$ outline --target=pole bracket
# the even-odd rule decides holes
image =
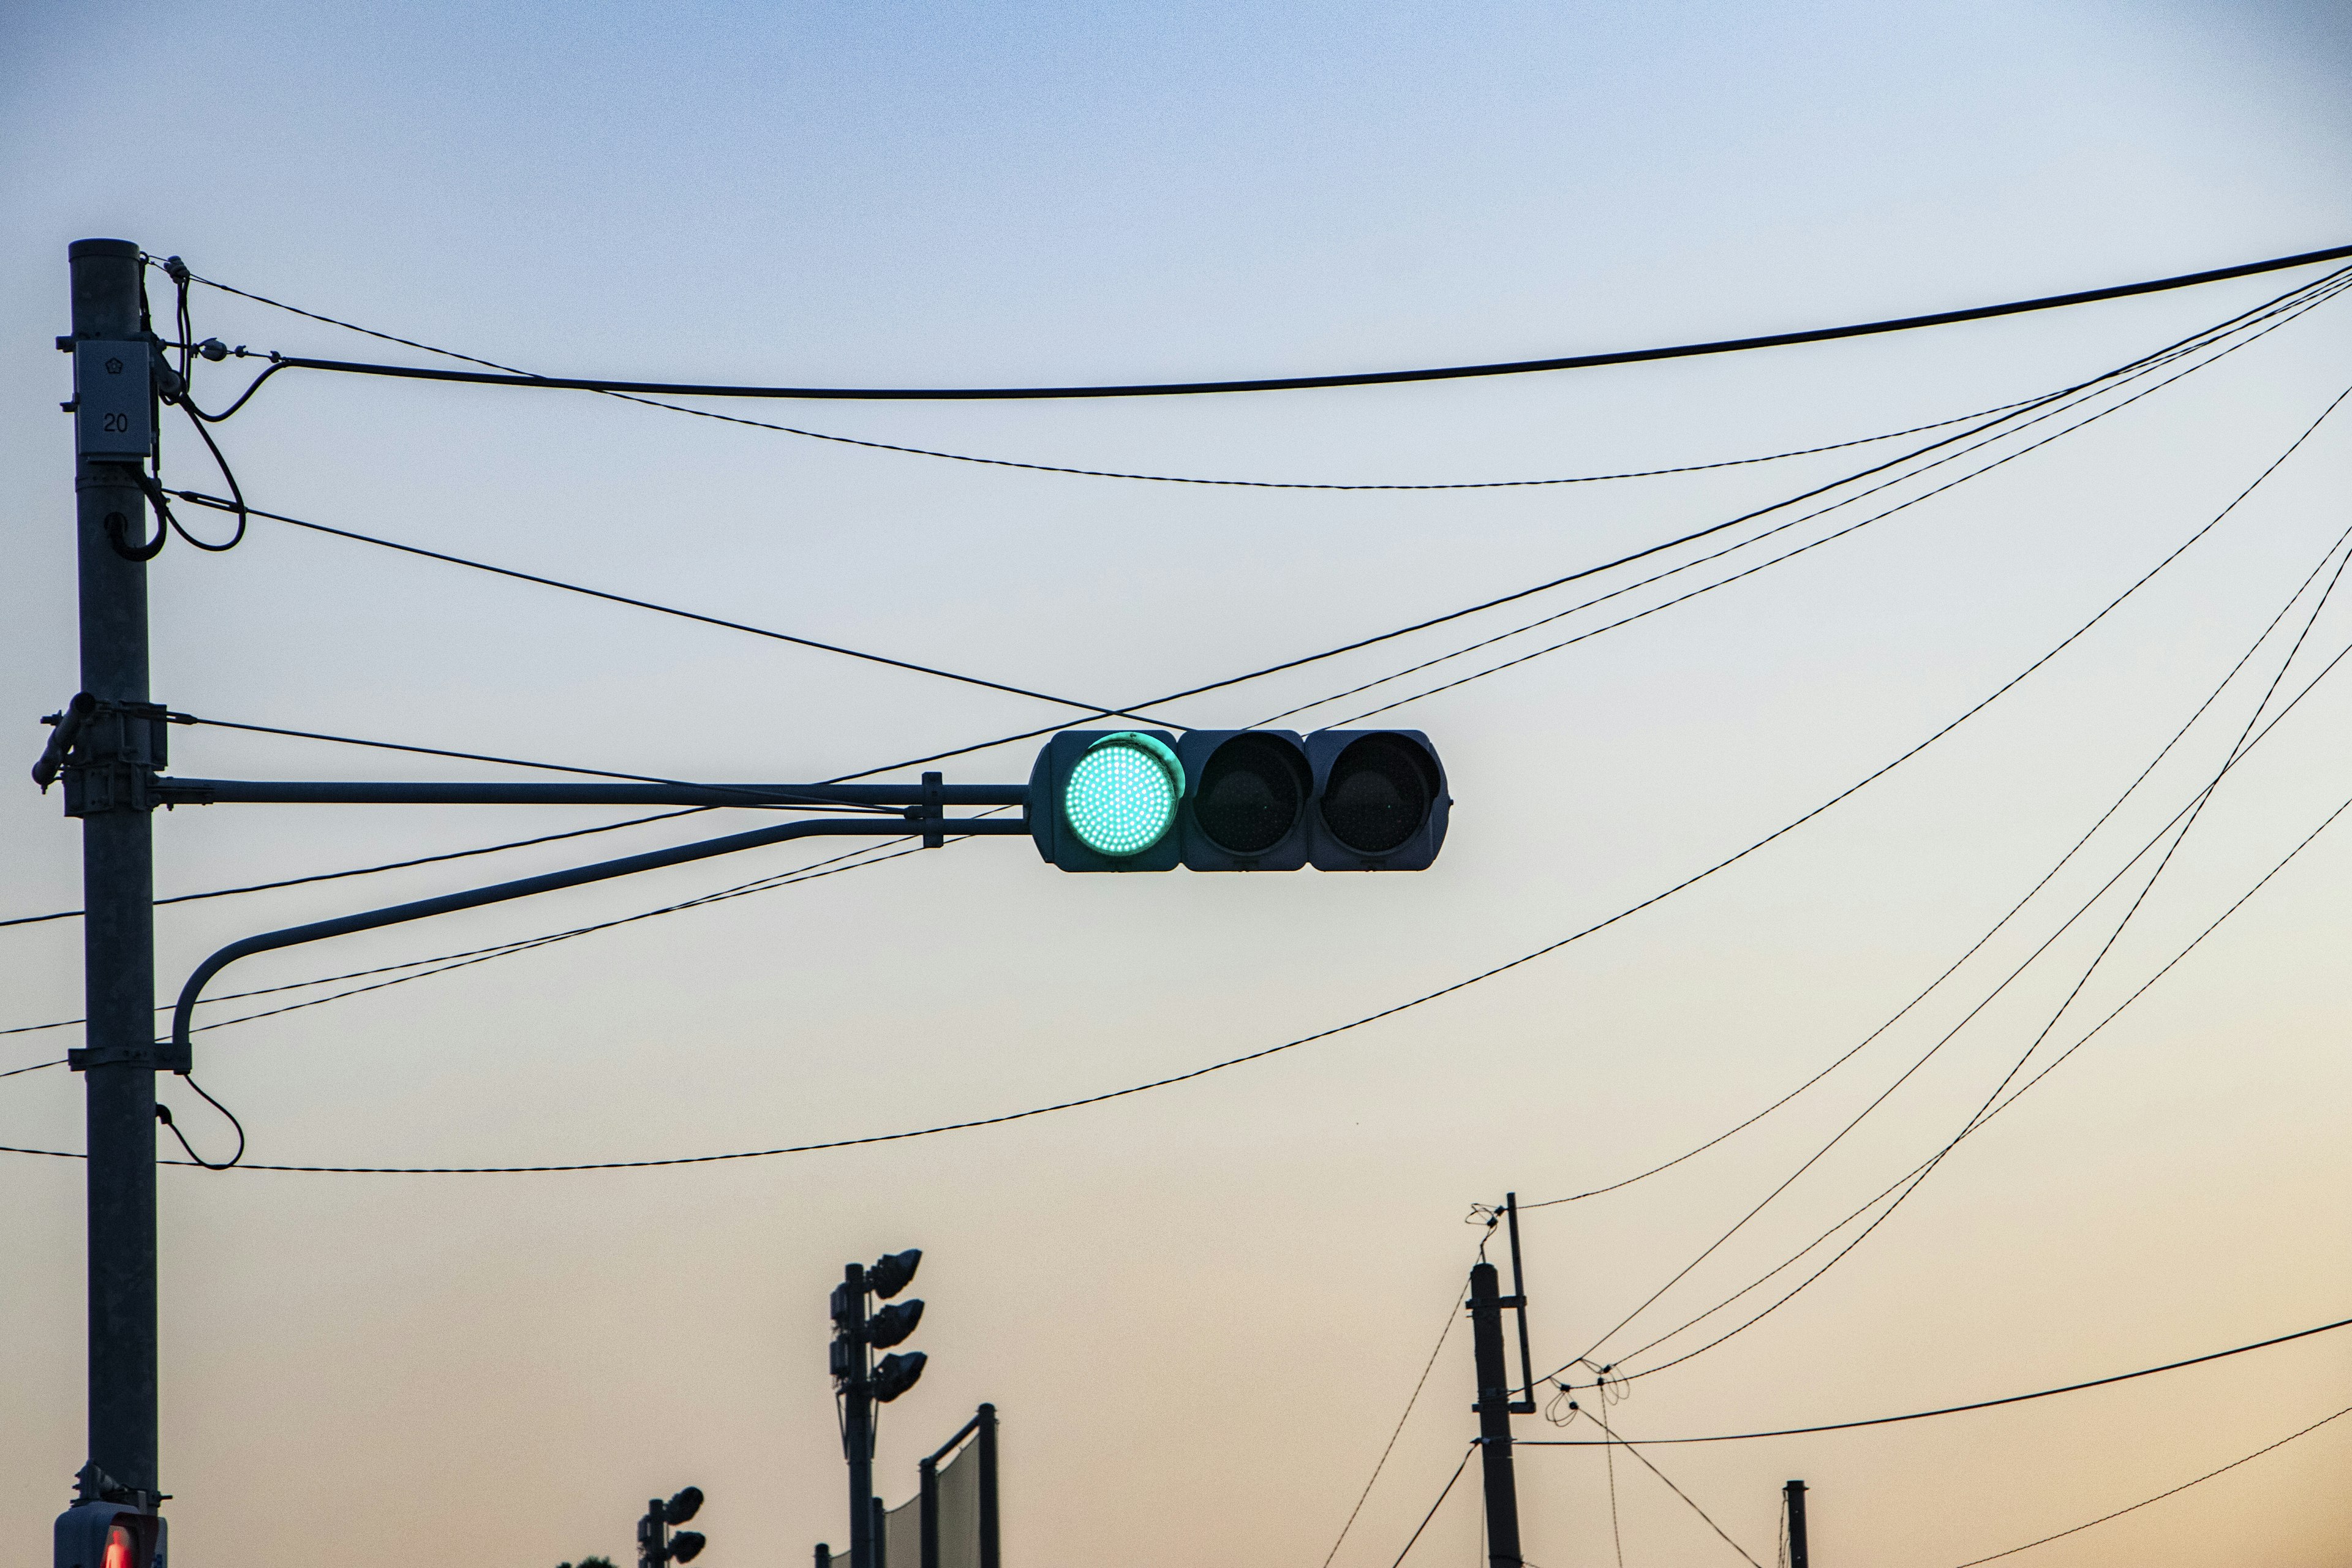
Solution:
[[[169,710],[159,703],[111,701],[82,691],[59,713],[43,717],[55,730],[31,774],[44,792],[62,776],[67,816],[84,817],[119,812],[148,812],[164,801],[154,785],[156,773],[168,763]]]

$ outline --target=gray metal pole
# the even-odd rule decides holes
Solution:
[[[849,1374],[843,1385],[843,1441],[849,1474],[852,1568],[880,1568],[877,1535],[874,1521],[872,1473],[874,1448],[869,1350],[864,1336],[866,1282],[864,1266],[851,1263],[845,1269],[845,1288],[859,1332],[849,1349]]]
[[[1482,1463],[1490,1568],[1522,1568],[1511,1439],[1510,1387],[1501,1320],[1502,1302],[1494,1265],[1482,1261],[1471,1269],[1470,1287]]]
[[[980,1568],[1001,1568],[1000,1539],[998,1419],[993,1403],[985,1403],[978,1406],[980,1458]]]
[[[1808,1489],[1802,1479],[1790,1479],[1785,1483],[1784,1491],[1788,1521],[1790,1568],[1809,1568],[1809,1555],[1805,1498]]]
[[[153,949],[151,825],[142,783],[126,776],[145,755],[149,728],[119,710],[103,710],[85,730],[86,771],[107,773],[82,791],[84,910],[88,1318],[88,1419],[89,1460],[104,1477],[85,1491],[152,1510],[159,1502]],[[107,520],[129,544],[146,539],[147,513],[136,461],[92,456],[78,442],[77,477],[80,683],[102,705],[144,705],[149,701],[146,568],[113,547]],[[84,239],[68,246],[74,340],[131,342],[144,337],[140,247],[121,239]],[[152,430],[152,402],[142,413]]]

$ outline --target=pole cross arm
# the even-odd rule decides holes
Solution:
[[[731,835],[255,935],[226,945],[205,959],[189,976],[174,1006],[170,1041],[150,1048],[150,1063],[184,1075],[192,1070],[191,1016],[205,986],[232,962],[257,953],[772,845],[799,837],[880,836],[1027,837],[1030,828],[1023,818],[857,818],[794,820]],[[90,1052],[75,1053],[74,1068],[101,1064]]]

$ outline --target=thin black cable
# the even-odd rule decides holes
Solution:
[[[604,395],[652,408],[842,446],[989,467],[1068,476],[1193,486],[1340,492],[1422,492],[1555,487],[1670,476],[1780,461],[1879,442],[1982,417],[2019,405],[2007,405],[1877,435],[1753,457],[1645,469],[1556,478],[1423,483],[1361,483],[1244,479],[1092,468],[988,457],[851,437],[722,414],[609,389]],[[365,335],[527,378],[530,374],[509,365],[362,327],[199,278],[207,285],[279,310]],[[237,411],[270,376],[292,365],[281,358],[261,372],[231,406],[216,416],[197,412],[202,418],[217,421]]]
[[[1332,727],[1352,727],[1369,719],[1550,655],[1681,605],[1844,538],[2038,450],[2210,366],[2352,288],[2351,278],[2280,313],[2282,319],[2137,393],[2098,410],[2051,434],[1876,513],[1769,559],[1631,615],[1475,672],[1338,720]],[[1290,717],[1502,641],[1725,556],[1904,482],[2084,404],[2098,394],[2093,393],[1914,470],[1644,579],[1389,676],[1286,710],[1276,718]],[[2195,351],[2183,351],[2134,374],[2147,374]],[[2114,390],[2135,377],[2124,377],[2105,390]]]
[[[1633,1444],[1615,1433],[1599,1409],[1589,1412],[1606,1434],[1612,1445],[1623,1447],[1704,1521],[1716,1533],[1753,1568],[1761,1568],[1761,1564],[1722,1529],[1703,1509],[1669,1478]]]
[[[708,806],[693,806],[612,823],[398,861],[158,899],[153,901],[157,907],[282,889],[290,887],[414,868],[608,832],[719,808]],[[0,919],[0,928],[34,924],[83,916],[79,909],[32,916]]]
[[[1428,1378],[1460,1312],[1459,1289],[1449,1290],[1447,1311],[1440,1336],[1431,1351],[1402,1414],[1327,1556],[1320,1568],[1328,1568],[1357,1519],[1395,1446],[1426,1384]]]
[[[1740,1441],[1815,1435],[1911,1422],[2024,1403],[2157,1375],[2267,1349],[2352,1326],[2352,1317],[2245,1344],[2129,1372],[2012,1395],[1896,1415],[1796,1427],[1680,1437],[1643,1439],[1645,1443],[1680,1445]],[[1514,1447],[1605,1446],[1597,1439],[1515,1439]]]
[[[805,799],[786,789],[772,789],[696,783],[674,778],[570,765],[208,718],[174,711],[168,716],[173,723],[197,725],[363,748],[483,763],[614,780],[708,790],[740,795],[748,805],[790,805],[798,809],[898,816],[898,808]]]
[[[1475,605],[1318,653],[1172,694],[1130,709],[1096,708],[1087,710],[1091,717],[1130,717],[1159,724],[1170,721],[1154,719],[1140,710],[1268,676],[1448,622],[1602,573],[1786,508],[2009,422],[2011,416],[2006,416],[1781,501],[1596,566]],[[253,510],[252,514],[317,531],[684,618],[777,639],[991,687],[992,683],[850,650],[761,628],[508,568],[276,513]],[[2015,407],[2021,409],[2046,405],[2132,373],[2277,310],[2293,308],[2290,303],[2352,278],[2352,268],[2347,268],[2286,294],[2089,381]],[[982,742],[843,776],[856,778],[953,757],[1050,733],[1066,726],[1054,724]],[[1087,705],[1018,689],[997,687],[1018,694],[1084,709]],[[196,504],[223,507],[229,503],[189,490],[180,497]]]
[[[2171,1497],[2270,1453],[2347,1415],[2352,1415],[2352,1405],[2347,1406],[2282,1439],[2172,1489],[2084,1523],[1963,1564],[1958,1568],[1980,1568],[1981,1564],[1997,1561],[2094,1527]]]
[[[220,1171],[233,1168],[241,1161],[247,1146],[246,1135],[240,1121],[220,1102],[201,1088],[191,1076],[185,1079],[188,1087],[227,1119],[236,1131],[236,1150],[228,1161],[221,1163],[206,1161],[193,1149],[167,1105],[158,1102],[155,1107],[156,1119],[171,1131],[194,1163],[208,1170]]]
[[[1131,717],[1150,724],[1166,722],[1130,709],[1109,708],[719,617],[521,571],[256,508],[247,508],[250,515],[314,531],[683,619],[932,677],[1081,710],[1090,715]],[[230,504],[196,491],[179,491],[179,499],[217,510],[231,510]]]
[[[1869,1237],[1959,1143],[2014,1103],[2099,1033],[2183,961],[2352,806],[2349,797],[2259,880],[2096,1025],[2029,1081],[1956,1135],[1948,1144],[1900,1177],[1787,1260],[1722,1302],[1654,1343],[1660,1342],[1735,1301],[1797,1262],[1901,1188],[1901,1193],[1866,1227],[1821,1268],[1769,1306],[1714,1340],[1657,1365],[1621,1375],[1627,1379],[1644,1377],[1669,1369],[1711,1350],[1761,1321],[1828,1271]]]
[[[1785,509],[1983,433],[2015,417],[2013,413],[1771,504],[1619,558],[1517,591],[1334,647],[1150,700],[1140,706],[1154,707],[1287,671],[1480,613],[1604,573]],[[2026,409],[2041,407],[2114,380],[2233,331],[2248,322],[2293,308],[2307,296],[2331,297],[2338,286],[2352,280],[2352,268],[2347,268],[2101,374],[2020,406]],[[1063,726],[1044,726],[900,761],[826,782],[838,782],[943,761],[1045,735]],[[1107,716],[1115,710],[1102,709],[1096,716]]]
[[[28,1066],[0,1072],[0,1078],[8,1077],[42,1070],[49,1068],[68,1065],[67,1058],[58,1058]]]
[[[494,957],[509,956],[555,942],[630,923],[835,873],[824,868],[854,869],[922,849],[920,846],[905,847],[877,855],[886,846],[869,844],[785,872],[772,874],[711,893],[626,916],[507,942],[240,992],[206,995],[197,1005],[210,1005],[411,970],[425,971],[404,978],[419,979]],[[0,1030],[0,1037],[79,1026],[86,1020],[77,1018]],[[198,1026],[198,1032],[276,1014],[265,1012]],[[319,1000],[331,1001],[383,988],[371,984]],[[854,865],[838,865],[867,855],[874,858]],[[156,1006],[158,1016],[172,1011],[172,1004]]]
[[[2352,529],[2331,542],[2327,552],[2216,686],[2121,794],[2019,900],[1931,983],[1861,1041],[1782,1096],[1725,1131],[1665,1162],[1617,1182],[1559,1198],[1519,1205],[1522,1212],[1578,1202],[1622,1190],[1696,1157],[1758,1122],[1810,1089],[1867,1047],[1927,999],[2013,920],[2054,879],[2126,803],[2232,682],[2339,550],[2352,538]]]
[[[2218,525],[2227,511],[2207,523],[2081,626],[2015,677],[1932,734],[1834,796],[1731,855],[1652,896],[1545,946],[1453,984],[1330,1028],[1184,1072],[1118,1089],[995,1116],[856,1138],[767,1149],[645,1160],[497,1167],[353,1167],[243,1165],[244,1170],[285,1170],[321,1173],[420,1174],[552,1173],[584,1170],[651,1168],[770,1157],[891,1142],[1003,1124],[1156,1090],[1320,1041],[1427,1004],[1533,962],[1612,926],[1739,862],[1837,805],[1921,752],[2021,683],[2093,628]]]
[[[1977,321],[2189,287],[2352,257],[2351,245],[2153,280],[1978,307],[1829,328],[1629,351],[1423,369],[1253,379],[1077,386],[963,388],[757,386],[625,381],[370,364],[271,354],[272,365],[408,379],[659,395],[807,400],[961,401],[1130,397],[1320,389],[1450,380],[1606,366],[1803,344]]]
[[[1475,1442],[1467,1447],[1455,1470],[1393,1563],[1391,1568],[1399,1568],[1452,1490],[1466,1466],[1468,1458],[1477,1447]]]
[[[2221,521],[2219,515],[2076,631],[2003,687],[1922,742],[1832,799],[1726,860],[1620,913],[1547,947],[1465,981],[1346,1025],[1183,1074],[1099,1096],[978,1121],[828,1143],[655,1161],[615,1162],[546,1167],[366,1168],[369,1173],[519,1173],[529,1172],[696,1163],[796,1152],[992,1125],[1143,1092],[1241,1064],[1372,1022],[1493,976],[1591,934],[1720,870],[1832,806],[1923,750],[2018,684],[2093,626]],[[361,1167],[298,1167],[301,1169],[358,1173]]]
[[[1892,1082],[1867,1104],[1819,1149],[1811,1154],[1793,1172],[1778,1184],[1718,1237],[1699,1253],[1611,1329],[1598,1338],[1593,1346],[1585,1352],[1588,1357],[1595,1352],[1601,1344],[1621,1331],[1703,1263],[1717,1250],[1726,1244],[1768,1206],[1784,1194],[1801,1178],[1830,1152],[1864,1120],[1885,1104],[1896,1091],[1965,1029],[2014,982],[2044,955],[2053,944],[2101,900],[2158,841],[2172,829],[2173,823],[2168,823],[2154,837],[2104,885],[2086,900],[1989,993],[1956,1024],[1935,1042]],[[2181,815],[2176,815],[2172,822],[2181,824],[2179,830],[2137,898],[2109,935],[2105,943],[2078,979],[2073,991],[2045,1026],[2032,1046],[2029,1047],[2025,1058],[2021,1058],[2017,1067],[2011,1068],[2011,1077],[2022,1068],[2024,1062],[2056,1026],[2074,998],[2088,983],[2141,906],[2190,829],[2222,778],[2243,754],[2249,739],[2261,720],[2286,671],[2292,665],[2312,626],[2325,608],[2337,580],[2341,577],[2344,567],[2339,563],[2336,578],[2332,578],[2327,590],[2324,591],[2315,603],[2302,632],[2288,650],[2263,699],[2249,720],[2245,728],[2233,744],[2230,754],[2213,779]],[[2347,397],[2352,397],[2352,387],[2347,387],[2346,391],[2338,395],[2289,447],[2276,458],[2225,508],[2221,516],[2225,517],[2246,499],[2290,457]],[[1697,1318],[1630,1354],[1638,1355],[1682,1331],[1728,1303],[1727,1300]],[[1906,1013],[1927,994],[1924,992],[1902,1011]],[[2298,587],[2294,598],[2289,601],[2290,607],[2294,600],[2300,598],[2305,587],[2308,587],[2308,578],[2305,584]],[[2001,1085],[1995,1089],[1991,1099],[1997,1099],[2009,1079],[2004,1078]],[[1884,1026],[1869,1038],[1875,1038],[1895,1021],[1890,1019],[1888,1025]],[[2337,552],[2332,545],[2327,557],[2323,558],[2322,566]],[[2263,639],[2258,639],[2255,646],[2259,647],[2261,640],[2266,640],[2270,631],[2266,628]],[[2346,563],[2352,563],[2352,556],[2346,556]],[[2234,679],[2237,670],[2232,668],[2231,679]],[[2166,750],[2169,750],[2173,742],[2168,742]],[[1904,1014],[1899,1012],[1895,1016],[1898,1020]],[[2200,716],[2205,709],[2200,705]],[[2145,772],[2140,775],[2143,779],[2147,776]],[[2126,794],[2126,799],[2131,792],[2127,790]],[[2133,789],[2138,787],[2136,781]],[[1937,984],[1942,984],[1940,977]],[[1619,1360],[1628,1359],[1621,1356]]]

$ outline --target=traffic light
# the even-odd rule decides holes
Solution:
[[[831,1372],[848,1393],[885,1403],[895,1399],[917,1383],[928,1357],[920,1352],[888,1354],[869,1368],[869,1352],[901,1343],[917,1329],[925,1310],[921,1300],[912,1299],[869,1311],[866,1299],[868,1295],[887,1300],[898,1294],[913,1279],[922,1256],[919,1248],[884,1256],[869,1268],[856,1271],[833,1291],[832,1312],[836,1332],[831,1347]]]
[[[646,1512],[638,1522],[638,1568],[664,1568],[665,1564],[691,1563],[702,1551],[708,1542],[702,1533],[685,1530],[673,1534],[670,1528],[694,1519],[704,1500],[704,1495],[698,1487],[687,1486],[668,1500],[650,1499]]]
[[[1069,871],[1160,871],[1181,864],[1193,870],[1419,870],[1434,862],[1445,834],[1451,803],[1443,767],[1426,736],[1418,731],[1189,731],[1180,737],[1163,731],[1063,731],[1042,749],[1031,773],[1028,810],[1032,837],[1046,862]]]
[[[164,1568],[166,1558],[166,1525],[160,1516],[123,1505],[101,1501],[79,1502],[58,1517],[54,1530],[54,1568]]]

